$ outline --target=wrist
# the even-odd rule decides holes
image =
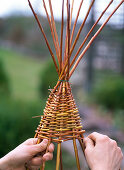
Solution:
[[[5,155],[4,157],[0,159],[0,170],[11,170],[11,168],[12,170],[11,165],[9,165],[9,161],[7,157]]]
[[[24,170],[27,168],[24,166],[15,166],[13,163],[13,162],[7,154],[5,157],[4,155],[4,157],[0,159],[0,170]]]

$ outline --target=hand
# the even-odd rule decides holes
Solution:
[[[106,136],[95,132],[91,134],[86,138],[84,139],[84,143],[86,147],[85,152],[86,159],[88,164],[91,169],[92,170],[119,170],[120,166],[121,166],[121,162],[123,158],[123,155],[121,150],[117,145],[116,141],[115,141],[111,139],[107,136]]]
[[[0,170],[25,170],[25,164],[28,164],[32,170],[34,169],[35,170],[39,169],[39,168],[43,161],[45,161],[52,160],[53,156],[54,146],[52,143],[50,144],[48,149],[48,153],[47,153],[42,156],[41,157],[42,152],[46,150],[48,144],[48,140],[46,139],[45,139],[39,144],[37,144],[37,138],[32,138],[27,140],[12,151],[6,155],[2,158],[0,160]]]

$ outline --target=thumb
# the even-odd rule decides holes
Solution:
[[[48,140],[46,139],[44,139],[41,143],[32,145],[31,147],[32,151],[32,154],[36,155],[37,154],[44,151],[45,150],[46,150],[48,144]]]
[[[85,149],[93,149],[94,148],[94,144],[92,140],[90,138],[86,137],[87,138],[83,138],[85,139],[83,140],[85,145]]]

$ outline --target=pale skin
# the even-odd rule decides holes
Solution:
[[[120,168],[123,157],[122,151],[121,150],[119,146],[118,148],[116,141],[109,138],[108,136],[104,135],[95,132],[91,134],[86,138],[85,137],[84,142],[86,147],[85,152],[86,159],[88,164],[91,169],[92,170],[119,170]]]
[[[87,162],[91,170],[119,170],[123,156],[121,149],[118,147],[116,141],[115,141],[111,139],[107,136],[94,132],[84,139],[85,149],[85,154]],[[48,144],[48,140],[44,140],[39,144],[37,144],[37,139],[32,138],[27,140],[12,151],[0,159],[0,170],[25,170],[25,164],[27,164],[31,170],[38,170],[40,166],[43,162],[47,161],[52,160],[53,157],[54,145],[51,143],[48,148],[48,153],[44,154],[44,152],[42,152],[46,150]]]
[[[50,144],[48,149],[48,153],[47,153],[42,156],[42,152],[46,150],[48,144],[48,140],[46,139],[45,139],[39,144],[37,144],[37,138],[33,138],[29,139],[24,142],[12,151],[6,155],[2,158],[0,160],[0,170],[26,170],[25,165],[26,164],[28,165],[29,169],[34,170],[38,170],[44,161],[52,160],[53,156],[54,146],[52,143]]]

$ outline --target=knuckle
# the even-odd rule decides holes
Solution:
[[[38,152],[44,151],[46,149],[46,145],[43,144],[39,146],[40,145],[37,145],[33,146],[35,151]]]
[[[93,132],[92,135],[97,135],[98,133],[97,132]]]
[[[107,136],[105,135],[102,135],[99,139],[99,141],[103,142],[107,142],[111,139]]]
[[[118,147],[118,152],[122,153],[120,152],[122,152],[120,147]]]
[[[106,135],[104,135],[104,140],[109,141],[111,139]]]
[[[112,145],[115,147],[117,147],[117,142],[115,140],[111,140]]]

